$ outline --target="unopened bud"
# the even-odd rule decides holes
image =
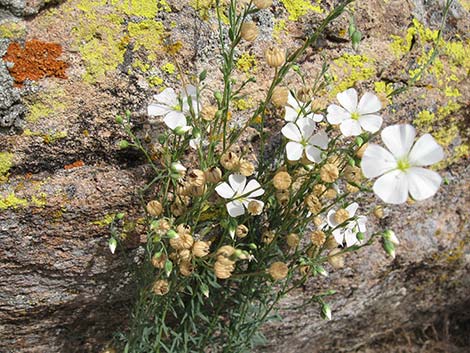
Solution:
[[[384,237],[383,243],[383,247],[385,251],[388,255],[394,259],[395,259],[396,254],[395,251],[395,247],[393,243],[389,240],[385,238]]]
[[[323,303],[322,306],[322,317],[326,320],[331,320],[332,316],[331,309],[330,305],[326,303]]]
[[[393,244],[398,246],[400,242],[395,233],[391,230],[386,230],[384,233],[384,238],[388,240],[393,243]]]
[[[114,254],[117,246],[117,240],[114,238],[110,238],[108,242],[108,245],[110,250],[112,254]]]
[[[119,148],[124,149],[128,148],[129,146],[129,142],[125,140],[121,140],[119,143]]]
[[[177,237],[178,237],[178,233],[175,230],[171,229],[167,232],[167,234],[168,238],[173,239]]]

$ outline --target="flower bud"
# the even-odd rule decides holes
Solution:
[[[205,176],[207,182],[212,183],[219,183],[222,179],[222,174],[221,170],[217,167],[212,167],[210,168],[204,172]]]
[[[121,140],[119,143],[119,148],[121,149],[125,149],[129,147],[129,142],[125,140]]]
[[[168,281],[164,280],[156,280],[152,286],[152,290],[155,295],[159,295],[159,296],[167,294],[169,291],[169,285]]]
[[[258,28],[254,22],[244,22],[241,27],[241,37],[245,40],[250,42],[255,40],[258,36],[259,32]]]
[[[219,104],[222,102],[223,96],[221,92],[220,91],[216,91],[214,94],[214,97]]]
[[[393,243],[389,240],[384,237],[383,242],[383,247],[385,251],[388,255],[394,259],[395,259],[396,254],[395,251],[395,247]]]
[[[328,261],[333,268],[338,269],[343,268],[345,264],[344,254],[337,254],[341,252],[341,249],[337,248],[335,248],[330,251],[328,255]]]
[[[113,237],[109,239],[108,244],[109,248],[111,253],[114,254],[117,246],[117,240]]]
[[[275,262],[273,263],[272,263],[268,271],[268,272],[274,280],[280,280],[285,278],[288,274],[288,267],[285,263],[281,262]]]
[[[115,119],[116,123],[121,124],[123,123],[123,119],[122,116],[118,115],[117,115]]]
[[[323,303],[322,305],[321,314],[322,312],[322,317],[326,320],[331,320],[332,317],[331,308],[328,303]]]
[[[281,172],[276,173],[273,179],[273,183],[274,187],[278,190],[285,190],[289,188],[292,182],[292,179],[288,173],[284,171],[279,171]]]
[[[238,238],[243,238],[247,236],[249,229],[244,225],[238,225],[236,229],[235,233]]]
[[[181,174],[185,172],[186,170],[186,168],[179,162],[173,162],[170,167],[171,172],[178,174]]]
[[[333,164],[325,164],[320,170],[320,177],[323,182],[331,183],[338,179],[339,173],[338,168]]]
[[[276,86],[273,91],[272,98],[271,100],[274,105],[278,107],[283,107],[287,105],[288,99],[289,90],[285,87]]]
[[[177,237],[178,237],[178,233],[175,230],[171,229],[167,232],[167,235],[169,239],[173,239]]]
[[[286,57],[285,51],[282,49],[278,47],[269,47],[265,52],[265,59],[267,64],[271,67],[272,67],[276,68],[281,66],[285,63]]]
[[[389,240],[393,244],[398,246],[400,242],[395,233],[391,230],[386,230],[383,235],[385,239]]]
[[[185,135],[190,129],[191,131],[191,127],[187,126],[178,126],[173,130],[176,135],[181,136]]]
[[[271,6],[272,6],[273,1],[271,0],[254,0],[253,2],[255,6],[259,9],[265,9]]]
[[[323,266],[322,266],[319,265],[314,267],[314,273],[317,274],[318,274],[324,277],[328,277],[329,275],[327,271],[325,270]]]
[[[163,210],[162,204],[158,201],[157,200],[153,200],[148,203],[147,204],[146,209],[149,214],[154,217],[158,217],[162,214]]]

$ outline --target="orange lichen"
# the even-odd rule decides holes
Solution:
[[[78,160],[76,161],[71,164],[65,165],[64,168],[65,169],[67,170],[76,168],[84,166],[85,164],[82,160]]]
[[[22,86],[27,79],[35,81],[45,77],[67,78],[65,72],[68,66],[66,62],[57,59],[62,53],[62,48],[60,44],[42,42],[38,40],[26,41],[24,48],[17,42],[10,43],[7,52],[3,58],[4,61],[13,63],[9,70],[15,81],[15,86]]]

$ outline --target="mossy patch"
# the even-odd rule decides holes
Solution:
[[[296,21],[301,17],[307,14],[310,10],[317,13],[322,13],[324,12],[320,5],[321,0],[315,0],[314,3],[316,4],[312,4],[312,1],[308,0],[280,0],[288,12],[289,14],[289,20]]]

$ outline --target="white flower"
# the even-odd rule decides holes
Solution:
[[[313,133],[315,129],[315,122],[309,118],[299,118],[295,123],[289,122],[281,130],[282,134],[291,141],[286,144],[286,151],[288,160],[295,161],[301,159],[303,152],[309,160],[313,162],[319,162],[322,160],[321,155],[321,149],[326,149],[328,145],[328,138],[325,132],[322,131],[314,135]]]
[[[191,101],[192,108],[195,114],[198,115],[198,106],[196,88],[193,86],[189,85],[184,89],[180,102],[178,96],[172,88],[167,88],[159,94],[154,96],[155,103],[151,103],[148,107],[148,116],[164,116],[164,122],[171,130],[177,130],[182,133],[189,131],[192,128],[187,125],[186,115],[187,117],[190,113],[191,109],[190,108],[189,101]]]
[[[173,162],[170,167],[171,171],[179,174],[185,172],[187,169],[179,161],[177,162]]]
[[[328,112],[327,119],[330,124],[340,124],[340,130],[344,136],[356,136],[362,133],[363,130],[373,133],[378,131],[382,124],[383,120],[381,116],[376,114],[382,107],[381,103],[377,96],[369,92],[365,93],[358,103],[358,99],[357,92],[353,87],[343,92],[337,94],[337,98],[341,106],[334,104],[330,105],[327,109]]]
[[[261,208],[264,207],[264,202],[254,199],[254,198],[264,194],[264,190],[256,180],[252,179],[247,184],[247,178],[240,174],[233,174],[229,176],[229,183],[225,182],[218,185],[215,189],[218,194],[223,198],[232,200],[226,204],[227,211],[231,217],[237,217],[244,214],[245,210],[250,202],[257,202]]]
[[[370,144],[365,151],[361,163],[363,174],[368,178],[380,177],[374,183],[373,190],[385,203],[400,204],[406,201],[409,193],[414,200],[423,200],[432,196],[437,192],[442,180],[438,173],[421,167],[431,165],[440,161],[444,158],[444,153],[442,148],[430,134],[423,135],[414,143],[416,132],[413,126],[405,124],[390,126],[384,129],[381,134],[382,139],[388,150],[376,144]]]
[[[346,241],[346,247],[349,247],[358,243],[357,234],[360,232],[364,233],[366,230],[366,223],[367,217],[363,216],[359,216],[354,220],[347,221],[345,225],[339,228],[336,228],[340,223],[337,222],[336,215],[337,211],[333,210],[330,210],[327,215],[327,223],[331,228],[335,228],[332,233],[337,243],[341,245]],[[344,209],[348,212],[350,218],[354,217],[356,212],[359,207],[357,203],[352,203]]]
[[[287,105],[285,108],[285,114],[284,119],[289,122],[295,122],[299,118],[309,118],[316,122],[319,122],[323,120],[323,116],[319,114],[315,114],[311,111],[310,104],[307,105],[303,104],[299,104],[299,102],[289,91]]]

